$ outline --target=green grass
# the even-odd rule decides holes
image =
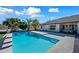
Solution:
[[[7,32],[0,32],[0,38],[2,38],[6,33]]]
[[[5,32],[0,32],[0,48],[2,47],[3,41],[6,39],[3,39],[3,36],[7,33]]]
[[[1,37],[5,34],[0,34],[0,38]]]

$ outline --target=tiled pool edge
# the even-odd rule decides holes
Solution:
[[[56,45],[50,48],[47,52],[48,53],[73,53],[74,47],[74,42],[75,38],[73,37],[71,37],[65,36],[64,39],[60,40]]]

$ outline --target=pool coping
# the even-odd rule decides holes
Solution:
[[[35,31],[31,31],[31,32],[43,35],[44,36],[51,38],[56,38],[54,39],[60,40],[64,38],[64,37],[51,34],[49,34],[45,32]]]

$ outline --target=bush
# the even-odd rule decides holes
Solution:
[[[19,28],[25,30],[27,27],[27,25],[20,25]]]
[[[0,32],[0,34],[4,34],[8,32],[6,32]]]

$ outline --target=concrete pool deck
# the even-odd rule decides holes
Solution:
[[[74,47],[74,42],[75,38],[73,37],[66,37],[68,36],[64,37],[64,39],[60,40],[57,44],[48,50],[49,53],[73,53]]]
[[[62,36],[51,35],[51,34],[47,36],[49,37],[56,38],[60,40],[56,45],[50,48],[47,52],[50,53],[73,53],[74,47],[74,42],[75,38],[74,37],[64,36],[64,38],[60,37]],[[48,34],[48,33],[37,31],[33,31],[31,32],[39,33],[43,35]]]
[[[6,37],[3,43],[2,48],[0,51],[0,53],[12,53],[12,33],[7,33],[9,34],[5,34]]]

